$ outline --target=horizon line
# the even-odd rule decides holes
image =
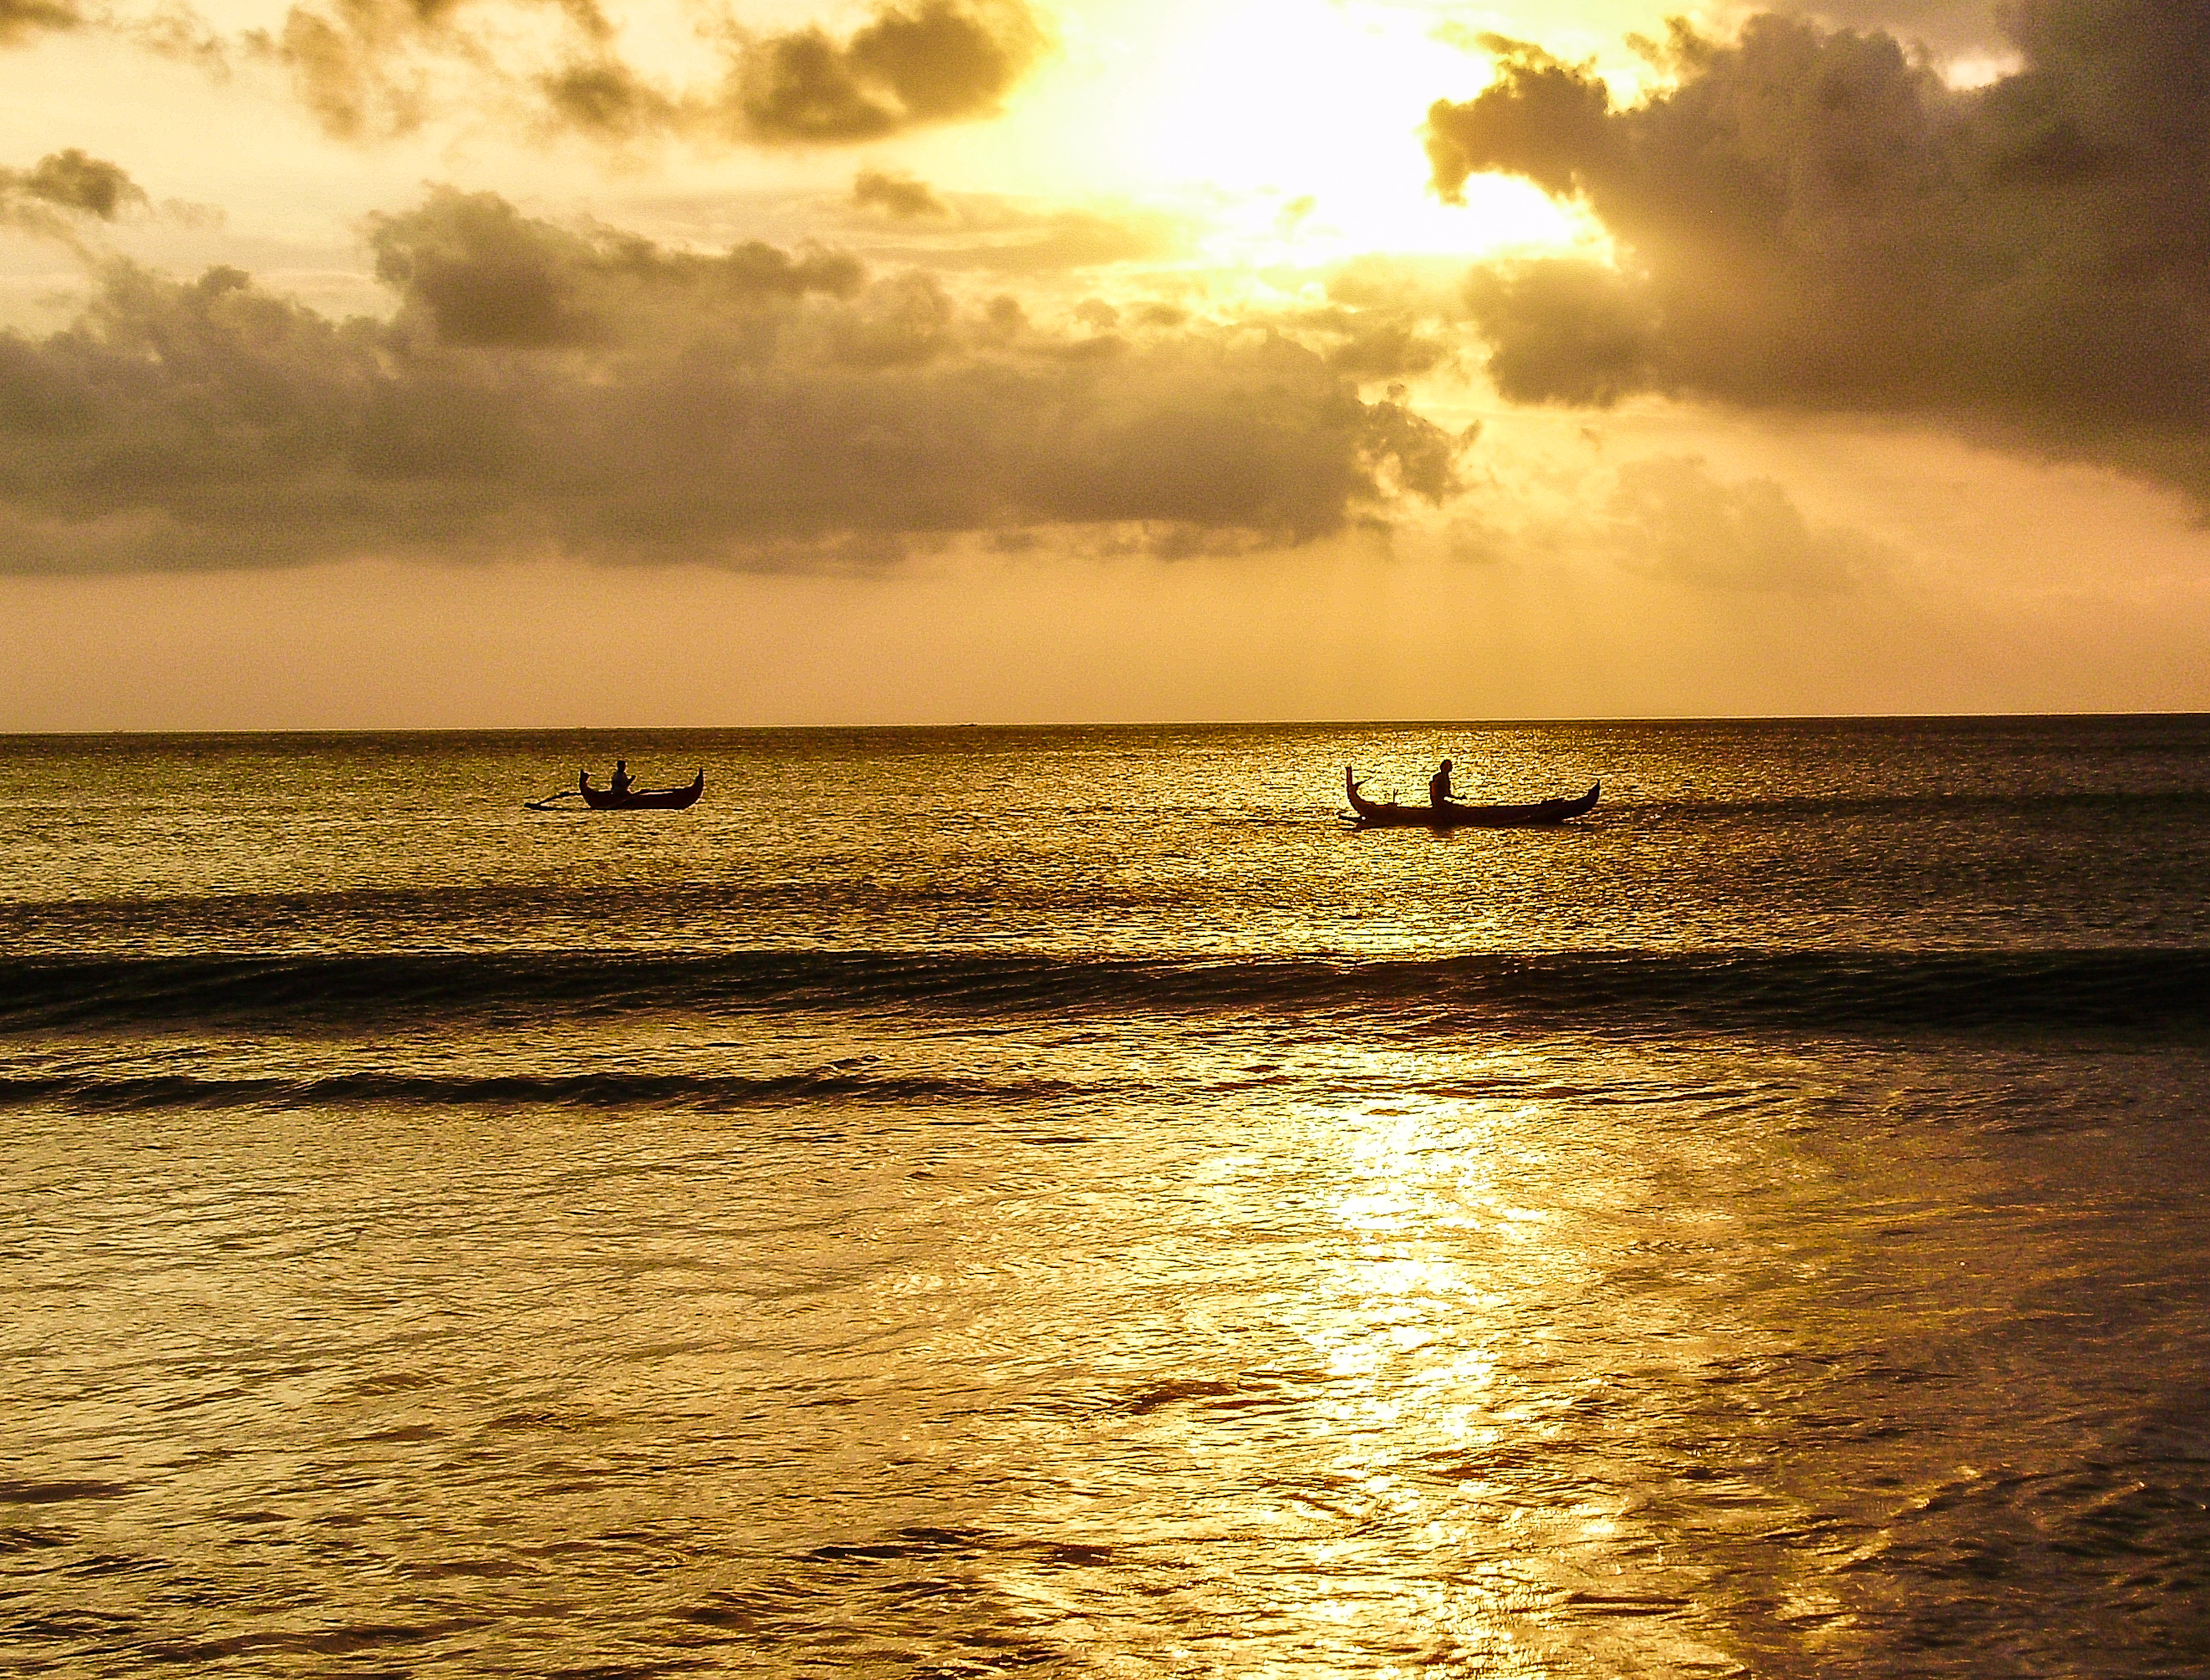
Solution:
[[[1363,719],[1326,718],[1139,719],[705,724],[551,724],[129,728],[0,730],[0,741],[83,739],[317,738],[458,735],[610,735],[613,734],[992,732],[1089,729],[1124,730],[1266,728],[1353,729],[1437,729],[1769,724],[2210,720],[2210,710],[2080,710],[2049,711],[1848,712],[1664,714]]]

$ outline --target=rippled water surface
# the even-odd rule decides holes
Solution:
[[[2210,1667],[2210,721],[1943,723],[92,740],[0,741],[0,1670],[54,1673],[1161,1675],[2191,1675]],[[1410,796],[1444,750],[1475,796],[1526,798],[1605,783],[1595,816],[1557,832],[1347,833],[1336,824],[1343,764]],[[707,771],[706,801],[682,815],[559,816],[519,806],[622,751],[650,780]]]

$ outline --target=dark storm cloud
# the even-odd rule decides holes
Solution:
[[[1082,526],[1145,529],[1160,547],[1310,539],[1385,511],[1397,496],[1449,497],[1459,443],[1394,401],[1368,404],[1319,356],[1272,332],[1202,327],[1136,340],[1039,329],[1011,299],[965,305],[922,274],[867,277],[848,257],[747,245],[715,257],[678,252],[611,231],[562,229],[523,216],[494,196],[444,191],[372,228],[379,275],[399,295],[394,319],[331,321],[224,268],[182,283],[117,264],[83,320],[45,341],[0,334],[0,553],[15,570],[239,566],[368,553],[457,556],[547,553],[758,566],[818,564],[841,552],[891,553],[913,538]]]
[[[15,44],[43,31],[65,31],[80,27],[85,20],[75,7],[57,0],[0,0],[0,45]]]
[[[619,57],[613,26],[593,0],[312,0],[292,8],[279,32],[249,38],[251,49],[287,66],[300,98],[329,134],[354,141],[406,132],[441,114],[466,89],[504,85],[534,96],[541,121],[589,136],[621,142],[654,136],[768,145],[841,145],[881,139],[909,130],[990,117],[1047,49],[1047,31],[1025,0],[890,0],[846,39],[816,27],[765,35],[733,29],[703,15],[723,60],[719,80],[703,87],[665,86]],[[556,68],[522,76],[510,71],[482,25],[526,12],[559,19],[565,40]]]
[[[1753,406],[1910,414],[2158,474],[2210,493],[2210,5],[2122,0],[2030,0],[2008,14],[2022,69],[1981,89],[1958,91],[1887,35],[1833,32],[1771,15],[1751,19],[1736,43],[1718,45],[1677,30],[1669,48],[1678,83],[1639,106],[1621,110],[1592,73],[1525,50],[1506,53],[1493,86],[1466,104],[1437,103],[1428,124],[1436,188],[1452,198],[1473,172],[1509,172],[1583,198],[1622,247],[1619,269],[1568,261],[1492,265],[1475,275],[1467,295],[1501,390],[1519,400],[1600,404],[1644,389]]]
[[[147,204],[147,196],[120,166],[70,148],[45,156],[28,171],[0,168],[0,226],[74,242],[73,219],[114,220],[126,206]]]

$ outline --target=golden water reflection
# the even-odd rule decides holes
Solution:
[[[1651,1346],[1725,1333],[1712,1322],[1689,1323],[1679,1301],[1633,1296],[1619,1288],[1618,1241],[1627,1226],[1690,1213],[1658,1187],[1685,1169],[1641,1145],[1630,1152],[1563,1105],[1525,1097],[1424,1096],[1400,1064],[1375,1076],[1392,1095],[1306,1110],[1283,1125],[1328,1217],[1287,1314],[1324,1378],[1307,1470],[1357,1506],[1356,1538],[1317,1543],[1305,1617],[1428,1641],[1416,1666],[1497,1674],[1554,1672],[1566,1647],[1644,1672],[1729,1671],[1736,1662],[1683,1620],[1700,1590],[1694,1570],[1669,1562],[1660,1491],[1608,1441],[1624,1350],[1646,1365]],[[1458,1085],[1525,1086],[1525,1056],[1452,1057]],[[1589,1648],[1591,1611],[1612,1628]],[[1704,1225],[1724,1226],[1721,1211],[1706,1208]]]
[[[0,1411],[39,1485],[115,1489],[27,1515],[91,1606],[182,1650],[213,1602],[232,1635],[297,1640],[302,1672],[332,1628],[420,1624],[423,1671],[666,1664],[710,1639],[714,1661],[794,1671],[1510,1675],[1821,1673],[1893,1623],[1879,1582],[1939,1546],[1967,1561],[1990,1507],[2046,1449],[2023,1378],[1983,1395],[1940,1377],[1990,1302],[2017,1314],[2080,1230],[2005,1211],[2006,1249],[1987,1248],[1986,1160],[1965,1133],[1893,1117],[1970,1107],[1951,1076],[1892,1061],[1857,1076],[1797,1055],[1448,1043],[1380,1058],[1322,1042],[1272,1047],[1301,1077],[1247,1092],[1232,1121],[1186,1122],[1174,1105],[1068,1107],[1017,1133],[964,1114],[921,1123],[836,1108],[657,1116],[649,1127],[539,1109],[174,1115],[158,1149],[115,1116],[15,1135],[4,1212],[42,1267],[6,1272],[20,1382]],[[2086,1145],[2059,1163],[2075,1178],[2104,1169]],[[621,1607],[586,1626],[575,1604]]]

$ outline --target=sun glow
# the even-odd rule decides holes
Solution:
[[[1464,205],[1443,205],[1431,191],[1421,132],[1426,106],[1437,98],[1466,98],[1487,81],[1485,61],[1437,37],[1431,17],[1419,10],[1307,0],[1236,0],[1205,7],[1121,5],[1068,18],[1067,55],[1038,102],[1053,111],[1054,153],[1094,190],[1190,203],[1210,230],[1202,253],[1211,263],[1318,264],[1365,253],[1482,257],[1515,248],[1554,248],[1593,237],[1588,220],[1522,182],[1476,178]]]

